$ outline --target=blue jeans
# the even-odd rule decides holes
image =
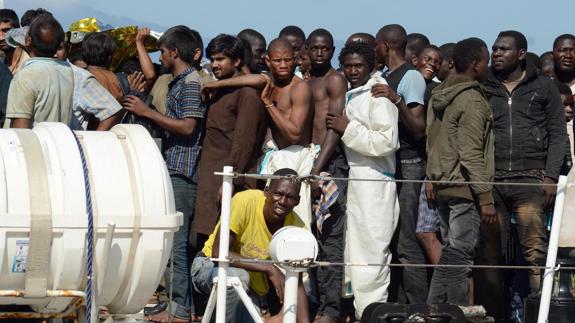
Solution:
[[[172,300],[169,312],[173,315],[183,318],[190,318],[193,310],[192,291],[191,283],[189,274],[190,270],[189,261],[191,257],[188,248],[190,226],[193,218],[197,188],[197,184],[191,180],[185,177],[177,175],[172,175],[171,178],[175,201],[176,210],[183,213],[183,223],[179,230],[174,234],[173,249],[173,281],[170,280],[170,268],[168,268],[164,274],[164,279],[166,283],[166,288],[168,292],[172,289]]]
[[[438,198],[438,207],[440,219],[441,232],[443,239],[443,244],[441,256],[439,262],[440,265],[450,264],[451,265],[473,265],[474,253],[479,237],[480,218],[474,201],[460,198]],[[471,271],[470,268],[453,268],[437,267],[434,271],[429,291],[428,303],[432,304],[441,303],[448,303],[460,305],[468,305],[468,300],[469,284],[468,277]]]
[[[195,290],[207,298],[210,294],[213,287],[213,279],[218,276],[218,267],[207,257],[199,256],[195,258],[191,267],[191,277]],[[226,304],[226,322],[253,322],[251,318],[245,309],[238,294],[233,287],[227,288]],[[250,278],[247,271],[239,268],[228,267],[228,277],[238,277],[242,284],[244,290],[249,291]],[[258,305],[257,299],[250,295],[257,309]],[[212,316],[215,317],[215,311]]]

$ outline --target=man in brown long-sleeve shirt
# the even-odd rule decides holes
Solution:
[[[193,230],[198,233],[207,235],[212,232],[219,217],[219,199],[221,192],[222,178],[213,173],[222,170],[223,166],[233,166],[235,172],[243,173],[256,171],[258,157],[265,135],[267,127],[264,107],[255,89],[248,87],[218,89],[209,101],[209,107],[202,153],[199,166],[199,175],[198,192]],[[226,79],[239,76],[242,63],[243,51],[242,42],[238,38],[228,35],[219,35],[208,44],[206,52],[212,63],[212,70],[217,79]],[[250,188],[255,188],[255,181],[243,178],[235,178],[234,183],[234,193]]]

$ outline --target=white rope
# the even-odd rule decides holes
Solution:
[[[539,187],[541,186],[564,187],[568,188],[573,186],[575,184],[569,183],[563,185],[555,183],[520,183],[503,181],[505,182],[478,182],[468,181],[464,182],[452,181],[424,180],[399,179],[389,178],[378,179],[370,178],[350,178],[334,177],[314,175],[297,176],[293,175],[276,175],[266,174],[234,173],[232,177],[236,178],[241,177],[264,180],[287,179],[294,181],[327,181],[331,180],[344,181],[385,182],[408,183],[428,183],[448,185],[484,185],[507,186],[528,186],[530,187],[535,186]],[[213,174],[222,176],[225,174],[220,172],[216,172]]]
[[[409,264],[393,263],[389,264],[373,263],[332,262],[318,261],[314,261],[310,259],[294,261],[278,261],[250,258],[229,258],[225,259],[213,258],[209,258],[214,262],[226,262],[231,264],[236,263],[265,264],[270,265],[287,266],[295,268],[305,268],[322,267],[339,266],[348,267],[352,266],[359,267],[357,266],[388,267],[396,267],[435,268],[461,268],[484,269],[503,269],[507,270],[530,269],[548,269],[552,271],[567,270],[575,270],[575,267],[560,266],[560,265],[553,267],[516,265],[465,265],[443,264]]]

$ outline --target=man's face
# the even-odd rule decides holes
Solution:
[[[9,22],[0,22],[0,50],[5,51],[9,50],[11,47],[7,44],[6,39],[7,32],[13,28],[11,23]]]
[[[520,58],[521,54],[515,43],[514,38],[505,36],[497,38],[492,48],[492,62],[491,67],[495,73],[503,72],[508,71],[513,71],[520,63]],[[525,55],[523,52],[523,56]]]
[[[213,70],[214,76],[218,79],[227,79],[233,77],[236,72],[239,65],[239,60],[235,61],[220,52],[218,53],[212,54],[210,58],[211,62],[212,72]]]
[[[553,50],[553,55],[555,64],[555,68],[560,71],[567,72],[571,72],[575,70],[575,41],[570,39],[561,40]]]
[[[265,50],[265,43],[260,39],[255,39],[252,45],[251,44],[252,58],[249,68],[253,71],[260,71],[265,68],[264,58]]]
[[[376,43],[375,52],[376,58],[379,63],[384,64],[385,64],[385,59],[387,55],[387,50],[384,39],[377,37],[375,43]]]
[[[489,61],[489,53],[487,49],[488,48],[482,47],[482,53],[481,58],[478,63],[477,61],[475,66],[476,72],[476,80],[480,82],[482,82],[486,81],[488,77]]]
[[[162,44],[159,48],[160,50],[160,57],[159,59],[162,65],[162,68],[166,70],[167,71],[171,71],[172,68],[174,64],[174,59],[172,53],[172,51],[167,48]]]
[[[296,62],[295,61],[295,57],[292,48],[287,48],[277,47],[268,53],[267,63],[275,79],[282,80],[290,79],[293,75]]]
[[[268,221],[279,222],[284,222],[288,214],[292,211],[294,207],[298,205],[300,200],[300,183],[285,179],[281,179],[279,180],[272,180],[269,187],[264,192],[266,199],[264,206],[264,215]]]
[[[363,56],[356,53],[354,53],[345,56],[343,60],[343,71],[346,78],[350,84],[351,88],[356,88],[365,84],[369,80],[371,71],[370,67]]]
[[[453,62],[452,60],[444,59],[442,62],[442,63],[436,76],[440,81],[444,81],[448,76],[450,72],[453,67]]]
[[[435,49],[431,48],[427,48],[422,52],[417,60],[417,66],[416,66],[419,71],[423,76],[425,80],[430,81],[432,80],[434,76],[438,73],[442,65],[443,60],[440,52]]]
[[[547,63],[543,61],[541,70],[543,74],[552,79],[556,79],[555,69],[553,61]]]
[[[283,37],[283,38],[291,44],[294,52],[294,55],[297,56],[302,49],[303,48],[304,40],[301,38],[297,37],[293,35],[287,35]]]
[[[321,36],[317,36],[310,39],[308,46],[308,51],[311,61],[312,65],[321,66],[329,65],[333,56],[334,50],[333,44],[328,38]]]
[[[297,59],[297,63],[300,67],[300,70],[303,74],[308,73],[311,67],[311,59],[306,49],[300,51],[298,56]]]

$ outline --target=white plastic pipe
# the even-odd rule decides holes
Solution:
[[[565,198],[567,178],[566,176],[560,176],[558,182],[552,225],[549,241],[546,264],[546,268],[555,268],[559,241],[559,235],[561,227]],[[553,284],[554,271],[551,269],[545,269],[538,316],[538,323],[547,323]]]
[[[233,179],[233,167],[229,166],[225,166],[223,170],[222,202],[220,221],[220,227],[219,256],[219,260],[224,260],[219,262],[218,267],[217,301],[216,304],[216,323],[225,323],[226,315],[226,303],[227,281],[227,273],[229,264],[225,260],[227,260],[229,252],[229,238],[230,216]]]
[[[297,312],[297,302],[298,286],[298,282],[299,272],[289,268],[286,268],[285,282],[284,299],[284,314],[283,323],[296,323]]]

